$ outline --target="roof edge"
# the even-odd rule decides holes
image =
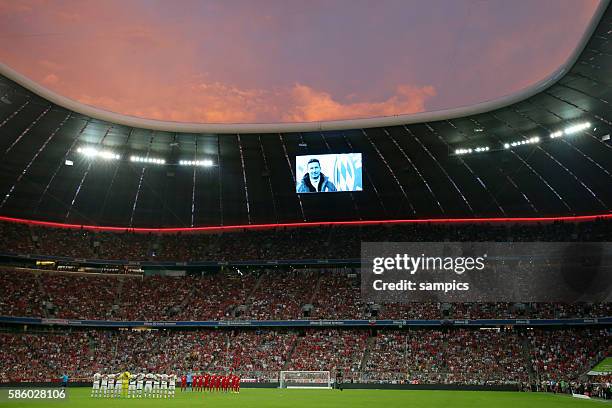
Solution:
[[[254,224],[187,227],[162,227],[158,228],[144,227],[131,227],[72,224],[59,222],[35,220],[5,216],[0,216],[0,222],[8,222],[33,226],[94,231],[116,232],[151,233],[190,233],[201,232],[218,233],[235,231],[258,230],[285,228],[297,228],[331,226],[361,226],[384,225],[419,224],[511,224],[522,223],[526,224],[537,223],[570,222],[587,222],[612,219],[612,213],[603,213],[599,214],[560,216],[521,217],[490,217],[468,218],[433,218],[362,220],[354,221],[326,221],[294,222],[267,224]]]
[[[514,93],[491,100],[472,105],[442,110],[382,117],[342,120],[287,123],[199,123],[164,121],[136,117],[117,113],[94,107],[63,96],[41,85],[0,62],[0,73],[32,92],[63,108],[97,119],[131,127],[162,131],[185,133],[277,133],[356,129],[411,124],[451,119],[478,114],[502,108],[524,100],[549,88],[561,79],[574,65],[583,51],[600,21],[611,0],[601,0],[586,30],[566,62],[544,79]]]

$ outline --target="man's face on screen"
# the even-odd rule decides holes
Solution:
[[[317,162],[313,162],[308,164],[308,171],[310,178],[316,180],[319,178],[320,174],[320,164]]]

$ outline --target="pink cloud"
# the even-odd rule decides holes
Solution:
[[[283,116],[283,121],[302,122],[356,118],[362,118],[414,113],[424,111],[426,99],[436,95],[436,89],[432,86],[417,87],[410,85],[398,85],[395,95],[384,101],[376,102],[359,102],[344,104],[333,99],[332,95],[323,91],[317,91],[305,85],[296,84],[291,93],[293,104],[288,110],[287,114]]]
[[[4,0],[0,0],[0,14],[19,13],[28,13],[32,11],[34,7],[37,2],[35,1],[26,1]]]
[[[42,83],[46,85],[54,85],[58,84],[59,80],[59,77],[56,75],[52,73],[50,73],[43,78]]]
[[[81,21],[82,17],[79,13],[67,11],[68,10],[61,10],[57,12],[56,11],[56,16],[60,21],[72,23]]]
[[[399,86],[395,94],[383,101],[371,102],[366,101],[345,103],[340,102],[328,92],[297,83],[293,88],[275,90],[240,88],[233,85],[216,82],[201,82],[185,85],[142,89],[139,93],[123,98],[94,96],[77,92],[72,98],[86,104],[129,115],[154,119],[188,122],[227,123],[296,121],[302,122],[383,116],[420,112],[424,110],[427,98],[434,96],[436,92],[433,86],[420,87],[408,85]]]
[[[39,65],[44,68],[49,69],[47,70],[59,71],[64,69],[64,65],[51,60],[43,59],[38,62]]]
[[[273,117],[274,103],[269,92],[264,90],[246,89],[240,89],[234,86],[217,82],[209,83],[199,82],[189,85],[168,86],[153,88],[146,88],[135,94],[127,95],[123,98],[97,97],[85,94],[78,94],[73,98],[89,105],[100,107],[104,109],[129,115],[154,119],[189,122],[233,123],[258,121],[261,117]]]

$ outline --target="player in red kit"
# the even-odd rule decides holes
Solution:
[[[210,382],[210,376],[207,372],[204,377],[204,389],[205,391],[208,390]]]
[[[182,392],[186,390],[186,384],[187,379],[186,375],[182,375],[181,378],[181,390]]]
[[[215,385],[215,389],[218,393],[220,391],[222,378],[224,378],[220,375],[218,375],[216,379]]]
[[[203,375],[199,375],[198,382],[198,391],[203,391],[204,376]]]

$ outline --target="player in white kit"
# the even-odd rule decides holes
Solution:
[[[149,373],[145,375],[144,395],[144,397],[150,397],[152,396],[153,382],[154,378],[153,374]]]
[[[105,374],[103,374],[101,380],[101,387],[100,392],[102,397],[106,397],[107,396],[108,382],[108,376]]]
[[[99,373],[95,373],[93,377],[92,389],[91,393],[91,397],[99,397],[100,395],[100,390],[101,374]]]
[[[137,383],[136,388],[137,394],[136,394],[138,398],[141,398],[143,393],[144,381],[144,379],[145,377],[143,373],[139,373],[137,376]]]
[[[167,398],[168,396],[168,375],[166,374],[161,374],[160,377],[161,382],[160,387],[160,398]]]
[[[160,387],[160,383],[161,379],[159,374],[153,374],[153,398],[157,398],[159,397]]]
[[[169,386],[168,384],[169,391],[169,395],[172,399],[173,398],[175,397],[176,383],[176,378],[177,380],[176,374],[170,374],[169,377]]]
[[[114,394],[115,378],[113,374],[108,374],[107,392],[106,397],[111,398]]]
[[[120,372],[119,374],[115,374],[115,383],[114,394],[114,398],[119,398],[121,395],[122,388],[123,384],[123,380]]]
[[[136,381],[137,383],[136,377],[137,376],[134,375],[130,376],[128,384],[128,393],[127,397],[130,398],[135,398],[136,396]]]

